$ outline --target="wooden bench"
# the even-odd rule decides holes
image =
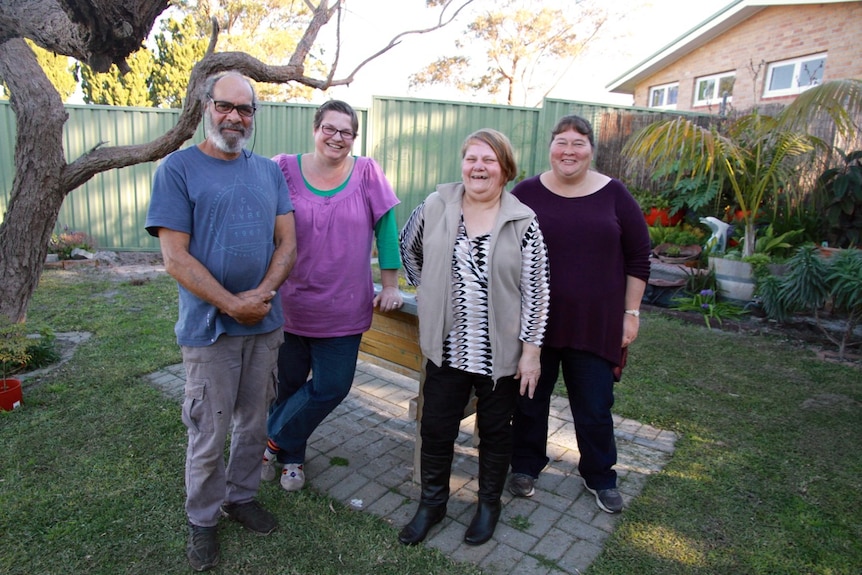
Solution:
[[[363,335],[360,347],[360,359],[367,362],[416,379],[418,392],[417,396],[410,400],[408,416],[416,421],[413,478],[416,483],[420,482],[421,420],[423,397],[422,391],[425,379],[424,362],[419,343],[419,326],[415,295],[401,293],[405,304],[397,311],[382,312],[375,308],[371,328]],[[465,409],[463,418],[474,414],[476,409],[476,397],[472,396]],[[479,437],[474,423],[473,445],[478,447]],[[375,291],[379,293],[381,286],[375,284]]]

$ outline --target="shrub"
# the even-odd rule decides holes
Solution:
[[[84,232],[78,231],[72,231],[65,227],[63,232],[58,234],[53,234],[49,243],[49,253],[56,253],[61,260],[70,259],[72,251],[77,248],[92,251],[96,246],[96,242]]]
[[[853,344],[852,339],[855,328],[862,320],[862,250],[852,249],[841,250],[829,259],[820,256],[817,246],[807,245],[799,249],[796,254],[787,261],[788,272],[781,277],[767,276],[758,282],[764,310],[770,318],[783,322],[794,312],[809,312],[813,314],[818,327],[830,341],[838,347],[838,357],[843,359],[847,348]],[[843,322],[843,329],[840,337],[832,334],[824,325],[823,318],[831,313],[832,317]]]
[[[14,323],[4,316],[0,316],[0,374],[4,379],[17,373],[39,368],[53,363],[60,358],[55,346],[56,338],[52,331],[47,328],[41,329],[37,336],[29,336],[25,323]]]
[[[700,227],[685,223],[675,226],[664,227],[659,223],[649,227],[649,233],[652,246],[654,247],[664,243],[674,244],[683,246],[688,245],[702,245],[707,237],[706,232]]]
[[[844,164],[827,170],[818,179],[818,192],[824,206],[828,239],[831,245],[844,248],[862,244],[862,149],[845,154],[842,150],[837,150]]]

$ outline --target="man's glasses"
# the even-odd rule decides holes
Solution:
[[[332,126],[327,124],[323,124],[319,127],[323,133],[328,136],[333,136],[336,134],[340,134],[343,140],[350,141],[354,139],[356,135],[355,133],[349,130],[339,130]]]
[[[210,95],[209,97],[216,111],[222,114],[230,114],[235,109],[240,116],[245,117],[252,117],[256,111],[256,107],[252,105],[241,104],[237,105],[227,101],[215,100]]]

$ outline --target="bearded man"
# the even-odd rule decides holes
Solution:
[[[219,563],[218,520],[223,515],[262,535],[275,531],[278,521],[255,500],[259,487],[268,408],[275,395],[277,353],[282,340],[282,308],[275,292],[287,277],[297,257],[293,209],[283,175],[275,162],[243,149],[253,134],[256,97],[252,83],[238,72],[224,72],[207,79],[202,97],[206,139],[197,145],[173,153],[157,168],[146,226],[148,233],[159,238],[166,271],[177,280],[179,295],[179,318],[174,328],[186,371],[185,398],[181,414],[188,431],[185,478],[186,490],[185,508],[189,525],[187,559],[196,572],[210,569]],[[231,431],[229,461],[224,460],[225,440]]]

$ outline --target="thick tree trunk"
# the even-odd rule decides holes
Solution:
[[[16,115],[17,133],[15,152],[16,172],[6,213],[0,228],[0,312],[14,321],[23,320],[31,296],[38,284],[50,237],[66,192],[62,185],[62,171],[66,164],[63,155],[62,129],[67,117],[60,97],[43,72],[32,52],[22,39],[14,39],[0,45],[0,73],[10,88],[12,107]]]

